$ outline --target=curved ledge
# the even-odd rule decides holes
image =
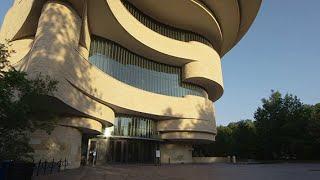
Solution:
[[[132,4],[125,0],[121,0],[121,1],[126,8],[137,20],[150,29],[160,34],[170,38],[185,42],[193,41],[197,41],[212,47],[212,45],[209,40],[205,38],[205,37],[197,33],[183,29],[181,29],[171,26],[162,23],[156,20],[142,12],[133,5]]]
[[[206,133],[194,132],[170,132],[166,133],[161,133],[161,139],[167,140],[170,141],[184,142],[185,141],[197,143],[204,142],[211,142],[215,141],[215,134]]]
[[[215,17],[207,7],[197,0],[161,0],[162,1],[156,0],[141,1],[137,0],[127,0],[143,12],[157,20],[165,24],[195,32],[202,35],[208,39],[218,52],[219,51],[222,43],[223,37],[220,26]],[[195,13],[189,13],[191,12],[197,12]],[[179,9],[179,11],[176,10]]]
[[[214,102],[218,100],[223,94],[224,93],[224,89],[222,85],[213,80],[201,77],[190,77],[185,80],[185,82],[196,84],[204,88],[206,88],[205,89],[209,96],[208,98]]]
[[[238,34],[237,41],[235,41],[235,44],[237,44],[245,34],[248,30],[252,24],[260,8],[262,1],[263,0],[238,0],[241,16],[241,21]]]
[[[58,85],[59,89],[55,96],[56,97],[63,101],[64,103],[77,110],[95,118],[102,124],[107,126],[108,127],[113,125],[114,124],[115,114],[113,110],[109,107],[98,102],[84,94],[68,82],[65,81],[65,83],[60,80]],[[55,77],[59,76],[58,75],[58,72],[57,71]],[[82,100],[79,102],[80,98]]]
[[[108,126],[112,125],[114,118],[114,113],[112,109],[90,98],[79,91],[70,84],[66,79],[68,73],[75,72],[71,64],[68,69],[64,69],[68,64],[63,62],[71,59],[75,59],[75,55],[71,53],[67,53],[66,49],[73,47],[75,49],[78,48],[79,37],[80,35],[79,28],[81,24],[81,20],[71,8],[63,4],[52,2],[47,2],[44,7],[42,15],[39,20],[39,26],[35,38],[33,47],[31,50],[29,55],[16,65],[19,69],[28,72],[29,77],[37,76],[40,71],[44,75],[48,75],[59,81],[55,96],[63,102],[73,108],[83,113],[96,118]],[[84,77],[78,76],[78,80],[83,83],[89,81]],[[52,18],[56,20],[56,24],[51,23]],[[52,9],[56,10],[53,14]],[[51,13],[44,13],[48,11]],[[80,56],[78,52],[77,57]]]
[[[79,81],[75,74],[71,74],[67,75],[68,81],[88,96],[100,102],[117,110],[118,113],[138,115],[140,113],[144,113],[144,116],[154,118],[154,116],[177,117],[204,119],[210,119],[213,117],[206,114],[200,113],[206,109],[213,109],[211,104],[212,102],[202,97],[189,95],[184,97],[183,98],[163,95],[150,92],[133,87],[115,79],[88,62],[87,60],[79,58],[72,60],[75,62],[69,62],[76,68],[87,69],[81,73],[87,77],[95,77],[90,79],[90,83],[83,83]],[[90,91],[94,86],[94,90]],[[143,98],[143,103],[140,102]],[[107,84],[103,82],[108,82]]]
[[[208,98],[207,92],[202,88],[194,84],[188,83],[182,81],[182,68],[154,62],[154,61],[138,55],[124,48],[118,44],[103,38],[97,37],[92,37],[91,48],[91,54],[89,59],[90,63],[94,65],[108,75],[124,83],[137,88],[154,93],[166,95],[168,96],[183,97],[187,95],[194,95],[206,98]],[[108,48],[108,52],[104,50]]]
[[[203,35],[209,39],[214,44],[217,51],[222,56],[228,52],[236,44],[237,44],[248,30],[256,16],[262,0],[233,0],[223,1],[201,0],[201,2],[196,0],[183,1],[175,0],[177,1],[163,0],[159,1],[155,0],[144,1],[134,0],[128,0],[139,9],[150,16],[162,22],[176,27],[193,31]],[[221,36],[221,40],[213,42],[212,33]],[[212,16],[216,24],[206,22],[206,16]],[[195,6],[193,10],[188,9],[189,4]],[[188,24],[182,23],[186,21],[193,23]],[[179,11],[175,10],[179,7]],[[196,13],[188,13],[190,12],[198,12]],[[200,14],[205,13],[207,14]]]
[[[20,39],[26,37],[35,35],[37,30],[38,22],[41,13],[42,8],[47,1],[48,0],[15,0],[14,5],[10,9],[6,15],[0,32],[0,42],[5,40],[9,40],[11,41]],[[85,0],[68,0],[64,2],[59,0],[55,0],[50,2],[60,3],[71,4],[74,8],[79,16],[82,17],[83,9],[85,4],[86,4]]]
[[[188,82],[188,78],[193,78],[193,83],[196,84],[200,83],[202,87],[210,91],[211,94],[209,94],[210,99],[214,101],[221,97],[222,94],[221,87],[223,87],[222,75],[220,58],[217,52],[213,49],[201,43],[193,41],[188,43],[172,39],[157,33],[146,27],[133,16],[132,15],[121,2],[120,0],[106,0],[113,14],[117,20],[126,31],[133,37],[138,41],[146,46],[164,54],[174,57],[191,60],[191,62],[185,65],[183,70],[185,71],[184,75],[184,81]],[[218,90],[209,90],[218,86],[212,85],[207,85],[212,81],[221,86]],[[210,81],[206,80],[200,81],[197,80],[202,78],[212,80]]]
[[[210,100],[214,102],[219,99],[222,95],[224,91],[223,84],[222,72],[221,67],[221,62],[219,57],[217,56],[212,55],[208,57],[213,57],[208,60],[209,61],[204,61],[192,62],[185,65],[183,71],[184,82],[186,82],[196,84],[204,88],[208,94]]]
[[[162,120],[158,121],[157,126],[158,131],[162,133],[173,132],[195,132],[212,134],[216,134],[216,126],[214,121],[210,120],[206,120],[188,119],[174,119],[172,120]]]
[[[78,117],[66,117],[68,118],[63,118],[60,122],[59,120],[59,125],[60,125],[77,128],[84,133],[89,134],[102,134],[103,132],[103,128],[101,123],[91,119]]]
[[[44,75],[48,75],[53,77],[60,82],[58,84],[57,90],[54,95],[54,97],[58,98],[61,102],[77,111],[81,112],[87,117],[89,117],[102,124],[108,127],[113,126],[115,118],[115,114],[113,110],[109,107],[95,100],[84,94],[76,88],[70,83],[61,76],[63,68],[52,68],[53,70],[46,69],[47,71],[41,69],[42,66],[53,67],[53,64],[44,64],[38,63],[40,64],[34,65],[29,69],[25,70],[28,72],[28,76],[32,78],[34,76],[36,77],[40,71]],[[66,114],[72,113],[67,111]],[[56,106],[52,108],[57,108]],[[23,68],[22,66],[22,70],[24,70]],[[57,104],[60,106],[62,105]]]
[[[30,32],[26,32],[21,32],[26,25],[31,23],[36,25],[36,22],[32,22],[29,20],[34,10],[35,10],[34,7],[36,3],[33,2],[36,0],[25,0],[23,1],[15,1],[14,5],[10,8],[5,17],[2,26],[0,35],[0,39],[1,41],[6,40],[12,40],[17,39],[17,36],[22,37],[20,36],[24,36],[20,34],[29,34],[30,36]],[[28,28],[24,28],[25,30],[26,31],[28,30],[33,32],[34,35],[36,27],[31,29]]]
[[[239,6],[237,0],[202,0],[207,7],[215,14],[219,23],[220,24],[223,36],[223,41],[220,54],[222,56],[228,52],[234,45],[234,42],[237,40],[240,22],[240,13]]]
[[[118,22],[127,32],[129,34],[134,38],[140,43],[163,54],[170,55],[168,56],[189,60],[189,62],[197,60],[197,56],[194,52],[192,48],[194,47],[188,43],[169,38],[158,33],[150,29],[144,25],[133,16],[126,8],[121,2],[120,0],[106,0],[114,16]]]

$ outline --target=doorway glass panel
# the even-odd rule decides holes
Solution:
[[[107,156],[112,158],[107,161],[114,163],[154,163],[155,161],[155,154],[156,148],[158,143],[155,141],[142,140],[132,139],[110,139],[109,143],[109,148],[107,151]]]
[[[111,136],[116,136],[135,137],[146,138],[157,139],[158,135],[156,127],[156,122],[152,119],[145,118],[125,115],[117,115],[115,120],[113,130],[108,130],[111,131]]]

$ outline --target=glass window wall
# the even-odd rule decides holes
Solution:
[[[113,42],[99,37],[94,36],[92,39],[89,61],[103,71],[113,77],[125,83],[138,88],[148,91],[160,94],[179,97],[182,97],[186,95],[192,95],[204,97],[207,97],[205,90],[200,87],[193,84],[182,82],[181,73],[181,68],[164,64],[158,63],[135,54]]]
[[[117,136],[126,136],[135,137],[152,138],[156,138],[157,136],[156,123],[154,120],[145,118],[132,116],[124,115],[117,115],[114,125],[114,131],[113,129],[112,135]]]
[[[193,32],[180,29],[163,24],[145,14],[139,10],[130,3],[125,0],[122,0],[122,2],[129,12],[139,21],[147,27],[152,30],[167,37],[181,41],[187,42],[191,41],[195,41],[203,43],[211,47],[212,47],[211,43],[205,38],[202,36],[198,34]]]

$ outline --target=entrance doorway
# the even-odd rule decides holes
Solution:
[[[107,161],[115,163],[155,163],[155,154],[158,143],[154,141],[147,140],[131,139],[110,139],[109,143],[109,147],[107,151],[107,157],[109,157]]]

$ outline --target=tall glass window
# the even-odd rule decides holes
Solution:
[[[148,91],[160,94],[179,97],[182,97],[186,95],[192,95],[206,97],[207,95],[204,89],[193,84],[181,82],[181,68],[164,64],[158,63],[135,54],[113,42],[93,35],[91,45],[90,56],[89,61],[103,71],[113,77],[125,83],[138,88]]]
[[[211,47],[212,47],[211,43],[205,38],[202,36],[198,34],[193,32],[180,29],[163,24],[145,14],[139,10],[126,0],[122,0],[122,2],[129,12],[139,21],[147,27],[152,30],[167,37],[181,41],[187,42],[191,41],[195,41],[203,43]]]
[[[115,118],[114,128],[112,134],[112,135],[117,136],[128,136],[133,137],[152,138],[157,138],[157,134],[156,123],[154,120],[140,117],[125,115],[117,115],[116,120]]]

